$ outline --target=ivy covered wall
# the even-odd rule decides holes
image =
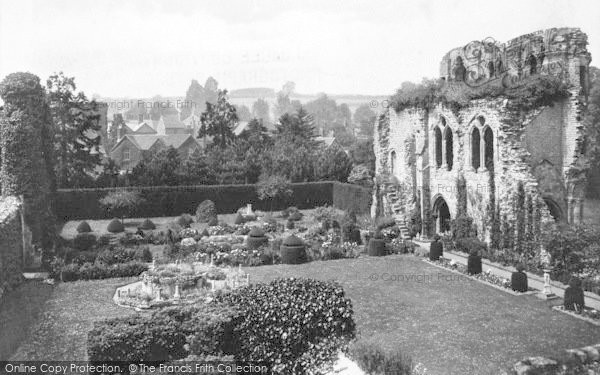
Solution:
[[[11,289],[21,282],[22,278],[23,252],[22,244],[23,244],[20,209],[21,209],[20,201],[15,197],[5,197],[0,200],[0,299],[4,292]]]

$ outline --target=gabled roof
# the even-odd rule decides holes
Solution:
[[[330,147],[335,141],[335,137],[324,137],[320,136],[315,138],[317,142],[322,142],[327,146],[325,147]]]
[[[119,146],[125,139],[129,140],[132,144],[140,150],[146,151],[151,149],[156,142],[161,142],[167,147],[172,146],[177,149],[186,142],[190,138],[199,144],[197,140],[191,134],[170,134],[166,135],[146,134],[126,134],[113,148],[113,150]]]
[[[233,131],[233,133],[237,136],[239,136],[243,131],[247,129],[249,122],[245,121],[240,121],[236,126]]]
[[[157,133],[155,129],[150,125],[146,122],[144,122],[135,130],[134,134],[138,135],[139,134],[155,134]]]

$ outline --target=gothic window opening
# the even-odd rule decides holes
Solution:
[[[475,126],[471,134],[471,166],[476,170],[480,168],[480,140],[480,134],[479,130]]]
[[[390,154],[390,170],[392,175],[396,175],[397,169],[397,156],[395,151],[392,151]]]
[[[484,130],[485,153],[485,168],[489,170],[493,170],[494,164],[494,152],[493,131],[488,127]]]
[[[442,156],[442,134],[439,128],[439,127],[436,126],[434,130],[435,148],[435,159],[437,168],[441,167],[443,159]]]
[[[452,170],[453,162],[453,136],[452,132],[450,128],[447,128],[445,133],[446,153],[446,160],[447,168],[448,170]]]

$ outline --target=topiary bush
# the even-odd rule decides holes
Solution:
[[[352,303],[338,283],[306,279],[278,279],[267,284],[255,284],[217,296],[217,300],[239,308],[243,317],[236,329],[239,334],[239,351],[235,358],[244,361],[263,361],[274,366],[271,370],[273,374],[295,374],[302,375],[314,373],[328,363],[332,363],[337,357],[339,351],[345,348],[355,336],[356,329],[353,314]]]
[[[145,230],[152,230],[156,229],[156,227],[154,223],[149,219],[145,219],[140,226],[140,229]]]
[[[570,281],[569,280],[569,285],[565,291],[564,298],[564,308],[568,310],[577,311],[581,311],[585,307],[584,294],[582,287],[582,281],[577,277],[572,277]]]
[[[454,242],[457,250],[464,253],[471,254],[474,250],[480,254],[484,254],[487,250],[487,244],[483,241],[480,240],[476,237],[467,237],[461,238],[455,240]]]
[[[524,272],[525,268],[523,264],[519,263],[516,267],[517,271],[511,274],[511,286],[514,291],[522,292],[526,292],[528,289],[528,279],[526,273]]]
[[[92,230],[90,226],[87,222],[88,221],[83,221],[79,223],[76,229],[78,233],[85,233],[92,232]]]
[[[214,202],[210,200],[205,200],[198,205],[196,212],[196,219],[198,223],[210,222],[212,219],[217,217],[217,211],[216,206]]]
[[[116,218],[113,218],[109,223],[107,227],[107,231],[113,233],[119,233],[124,231],[125,230],[124,226],[120,220]]]
[[[386,255],[386,244],[381,232],[377,231],[369,241],[367,254],[371,256],[382,256]]]
[[[482,271],[482,259],[478,252],[479,251],[473,250],[468,257],[467,262],[467,272],[470,274],[480,274]]]
[[[291,213],[288,219],[290,221],[299,221],[303,218],[303,214],[299,211],[294,211],[296,212]]]
[[[219,224],[217,216],[213,216],[208,222],[208,226],[215,227],[213,226],[218,226]]]
[[[251,250],[257,249],[264,245],[268,244],[268,239],[265,235],[264,231],[257,227],[253,227],[249,233],[246,241],[248,249],[253,249]]]
[[[240,225],[244,224],[245,221],[243,215],[240,213],[238,213],[235,219],[234,224],[236,225]]]
[[[289,230],[291,230],[295,228],[295,221],[294,221],[290,219],[288,219],[286,223],[286,228]]]
[[[65,265],[65,266],[58,270],[53,270],[53,276],[58,279],[65,282],[69,281],[102,279],[111,278],[138,276],[148,269],[147,265],[136,261],[108,265],[97,262],[93,263],[89,262],[84,263],[81,265],[74,263]]]
[[[78,233],[73,240],[73,244],[74,248],[80,251],[87,251],[94,247],[97,242],[97,238],[94,234],[90,233]]]
[[[190,226],[194,221],[192,216],[188,214],[182,214],[176,219],[176,223],[183,228],[189,228]]]
[[[280,248],[281,258],[282,263],[287,264],[299,264],[307,262],[306,245],[301,239],[294,235],[290,235],[285,239],[283,241]]]

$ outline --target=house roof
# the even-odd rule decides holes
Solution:
[[[179,120],[178,115],[166,115],[162,117],[164,122],[165,128],[186,128],[185,124]]]
[[[146,122],[143,122],[135,131],[134,133],[137,135],[140,134],[155,134],[157,133],[155,129],[150,125]]]
[[[237,136],[239,136],[243,131],[247,129],[249,122],[245,121],[240,121],[236,126],[233,131],[233,133]]]
[[[170,134],[166,135],[146,134],[127,134],[113,147],[113,151],[117,147],[126,139],[127,139],[139,149],[146,151],[150,149],[156,142],[160,142],[164,143],[167,147],[172,146],[177,149],[186,142],[189,138],[193,139],[197,144],[198,142],[192,135],[188,134]]]

